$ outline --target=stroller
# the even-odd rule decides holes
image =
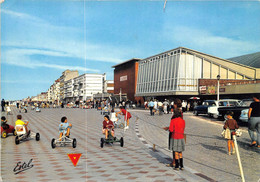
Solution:
[[[112,121],[114,122],[114,126],[115,128],[119,128],[124,129],[126,125],[126,120],[125,122],[124,117],[118,116],[116,121]]]

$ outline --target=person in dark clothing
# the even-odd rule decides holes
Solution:
[[[260,103],[259,96],[255,95],[253,98],[254,100],[255,101],[251,103],[248,113],[248,132],[252,141],[252,144],[251,142],[250,146],[254,146],[256,145],[259,149],[260,147]],[[255,132],[257,132],[257,139],[255,136]]]
[[[5,100],[3,98],[1,102],[2,112],[6,111],[5,110],[4,108],[5,106]]]

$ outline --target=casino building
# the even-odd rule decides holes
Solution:
[[[182,99],[187,99],[193,96],[199,96],[206,99],[210,98],[215,99],[217,91],[217,76],[220,75],[220,95],[224,98],[249,97],[250,94],[259,93],[260,87],[260,52],[228,59],[224,59],[183,47],[178,47],[178,48],[154,55],[144,59],[135,60],[134,64],[139,66],[135,70],[137,73],[136,83],[129,81],[127,86],[130,88],[136,88],[135,93],[135,98],[140,97],[145,99],[154,98],[168,98],[178,97]],[[116,74],[122,71],[120,67],[116,65],[114,67],[115,78],[121,78]],[[120,82],[115,81],[115,88],[120,87]],[[125,64],[133,61],[130,60],[123,64],[120,64],[121,68]]]

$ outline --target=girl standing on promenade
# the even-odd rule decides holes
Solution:
[[[178,109],[174,109],[174,114],[172,117],[169,129],[170,132],[172,132],[171,139],[169,145],[169,150],[170,148],[173,152],[174,150],[175,164],[175,170],[179,170],[179,167],[182,171],[184,167],[183,164],[183,158],[182,153],[185,149],[184,131],[185,127],[185,122],[182,118],[182,112]]]
[[[173,108],[172,113],[173,111],[173,115],[172,118],[174,115],[174,110],[177,109],[181,114],[181,118],[183,119],[182,107],[181,100],[177,98],[177,99],[174,100]],[[171,146],[170,148],[173,139],[172,137],[172,133],[169,129],[169,127],[167,127],[163,128],[167,131],[169,131],[169,139],[168,144],[169,142],[168,149],[171,150],[172,150]],[[168,164],[167,163],[167,167],[174,167],[175,165],[175,153],[173,149],[173,160],[172,163]]]

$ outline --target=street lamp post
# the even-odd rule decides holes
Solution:
[[[119,92],[120,96],[120,103],[122,100],[122,95],[121,97],[122,92],[121,94],[121,87],[120,90],[120,94]]]
[[[217,101],[219,101],[219,85],[220,75],[217,75]]]

